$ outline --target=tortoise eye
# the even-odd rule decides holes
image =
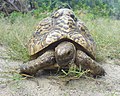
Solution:
[[[71,54],[71,51],[70,51],[66,54],[69,55]]]

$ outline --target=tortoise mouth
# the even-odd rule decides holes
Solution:
[[[59,65],[60,67],[64,67],[67,66],[71,63],[71,59],[65,59],[63,60],[59,60],[58,66]]]
[[[74,41],[66,38],[59,40],[51,44],[42,50],[35,54],[30,56],[31,61],[33,59],[35,59],[41,55],[48,50],[54,50],[55,52],[55,47],[58,47],[56,46],[62,42],[67,41],[73,43],[76,48],[76,50],[80,50],[84,52],[85,53],[94,60],[95,60],[95,57],[91,54],[89,53],[91,52],[89,52],[83,47]]]

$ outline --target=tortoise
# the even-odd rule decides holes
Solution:
[[[94,76],[100,76],[105,75],[105,71],[95,60],[96,46],[95,42],[90,34],[89,30],[87,28],[84,23],[75,16],[74,12],[70,9],[65,8],[61,8],[51,14],[52,15],[48,17],[42,20],[41,20],[31,38],[28,43],[28,49],[31,59],[31,60],[21,66],[20,67],[20,73],[24,73],[27,74],[32,75],[36,74],[39,70],[43,69],[62,68],[68,67],[73,64],[74,64],[78,67],[82,66],[82,69],[89,69],[91,74]]]

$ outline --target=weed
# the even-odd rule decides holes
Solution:
[[[115,93],[117,92],[113,92],[109,95],[107,96],[120,96],[117,94]]]
[[[14,73],[12,77],[11,78],[16,81],[22,80],[22,76],[20,74]]]
[[[79,68],[71,66],[68,71],[67,73],[66,71],[62,69],[61,71],[63,72],[65,76],[78,78],[82,77],[84,75],[90,71],[91,70],[82,71],[81,68]]]

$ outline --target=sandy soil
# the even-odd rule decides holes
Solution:
[[[106,71],[107,74],[101,78],[96,79],[90,78],[81,78],[78,80],[72,80],[68,82],[65,81],[59,78],[56,77],[58,76],[53,76],[51,77],[47,75],[43,72],[39,72],[39,73],[35,78],[31,78],[23,80],[13,80],[13,73],[14,69],[18,67],[18,65],[22,64],[22,62],[12,61],[5,58],[8,58],[6,51],[3,47],[0,47],[0,96],[120,96],[120,60],[108,60],[104,63],[102,65]]]

